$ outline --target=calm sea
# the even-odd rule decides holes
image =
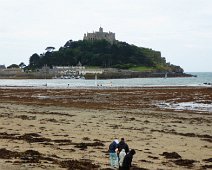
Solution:
[[[43,87],[47,84],[48,87],[56,88],[77,87],[94,87],[98,84],[102,86],[106,86],[119,87],[133,87],[154,86],[207,86],[203,83],[212,83],[212,72],[193,72],[188,74],[196,75],[197,77],[175,78],[140,78],[124,79],[120,79],[96,80],[74,79],[47,79],[49,80],[41,79],[24,79],[20,80],[10,79],[0,79],[0,86],[17,86],[38,87]]]

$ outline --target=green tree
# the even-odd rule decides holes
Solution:
[[[29,67],[33,68],[33,69],[41,67],[40,66],[40,56],[36,53],[32,55],[29,60]]]
[[[56,48],[54,47],[49,46],[51,47],[46,47],[45,51],[46,50],[47,52],[51,52]]]
[[[19,64],[19,67],[23,69],[24,68],[27,66],[22,62]]]
[[[6,68],[19,68],[19,65],[15,64],[11,64],[11,65]]]
[[[109,67],[115,67],[128,69],[128,68],[136,66],[148,67],[160,69],[177,72],[182,72],[183,70],[178,66],[171,65],[167,63],[164,57],[161,57],[161,53],[159,51],[155,51],[151,49],[140,47],[123,42],[116,41],[115,43],[111,44],[105,40],[100,40],[92,41],[84,40],[74,41],[70,40],[65,43],[66,44],[57,51],[53,51],[55,47],[46,47],[47,52],[39,56],[38,54],[34,54],[30,57],[29,68],[40,68],[45,65],[52,66],[66,66],[71,65],[75,66],[80,61],[84,65],[88,66]]]

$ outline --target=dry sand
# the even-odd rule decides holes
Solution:
[[[190,102],[192,101],[212,104],[212,88],[182,87],[176,87],[162,88],[156,87],[154,88],[107,89],[47,89],[13,88],[0,88],[0,170],[19,170],[37,169],[35,170],[52,169],[86,169],[84,170],[94,169],[109,170],[108,146],[115,137],[119,138],[124,137],[130,148],[136,149],[136,155],[134,156],[132,169],[137,170],[142,169],[157,170],[162,169],[169,170],[194,169],[196,170],[212,168],[212,112],[180,110],[160,109],[154,103],[173,102]]]

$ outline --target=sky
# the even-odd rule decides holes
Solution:
[[[161,51],[162,57],[165,57],[167,62],[176,65],[181,66],[185,72],[212,72],[212,0],[0,0],[0,65],[8,66],[12,64],[19,64],[23,62],[28,66],[30,56],[35,53],[40,54],[44,53],[47,46],[52,46],[58,49],[64,45],[69,40],[82,40],[84,33],[98,31],[100,26],[104,28],[104,32],[115,32],[117,40],[126,42],[141,47],[150,48],[154,50]]]

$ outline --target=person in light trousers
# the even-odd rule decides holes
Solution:
[[[113,168],[118,168],[118,159],[117,152],[115,152],[119,149],[117,149],[119,141],[116,139],[109,145],[109,149],[110,161],[110,166]]]

